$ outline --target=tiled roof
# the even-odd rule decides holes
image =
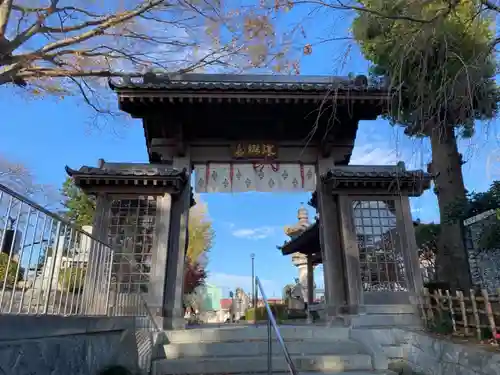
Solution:
[[[314,253],[319,250],[319,224],[317,220],[315,223],[308,227],[305,231],[295,238],[285,243],[280,249],[283,255],[289,255],[295,252],[300,252],[305,254],[309,252]]]
[[[93,176],[98,177],[110,176],[128,177],[132,176],[143,177],[182,177],[186,178],[186,171],[167,167],[161,167],[161,168],[152,166],[140,168],[141,167],[125,168],[118,168],[114,169],[108,168],[103,168],[84,166],[77,170],[72,169],[67,166],[65,168],[68,175],[72,177],[75,176]]]
[[[143,164],[138,163],[122,164],[106,163],[100,159],[100,167],[95,167],[83,166],[78,171],[65,166],[67,174],[74,179],[75,184],[86,192],[91,194],[95,194],[99,191],[105,191],[109,193],[116,193],[120,190],[126,189],[136,191],[139,193],[146,192],[153,194],[169,191],[174,194],[180,193],[189,180],[186,170],[175,169],[165,165]],[[191,194],[191,205],[195,204],[192,192]]]
[[[399,163],[395,166],[341,166],[333,168],[321,176],[321,180],[325,183],[332,184],[333,191],[362,191],[363,189],[372,191],[377,190],[378,193],[403,194],[410,196],[419,196],[427,189],[429,189],[433,176],[421,170],[406,171],[404,163]],[[316,204],[314,195],[311,204]]]
[[[382,178],[417,179],[415,178],[432,180],[432,176],[422,170],[408,171],[394,170],[390,171],[388,170],[384,171],[378,170],[360,170],[360,171],[340,169],[332,169],[328,171],[328,172],[321,176],[322,180],[327,181],[334,178],[355,178],[359,179]]]
[[[341,90],[387,92],[382,88],[366,84],[366,77],[362,76],[352,79],[347,77],[327,76],[297,76],[275,75],[245,75],[223,74],[195,74],[173,75],[148,73],[140,79],[125,79],[121,82],[109,80],[110,88],[118,90],[131,90],[135,89],[158,90],[205,90],[255,91],[284,91],[317,92],[326,92],[333,89]]]

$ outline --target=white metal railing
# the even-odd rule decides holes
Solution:
[[[56,315],[105,316],[136,316],[140,327],[159,330],[148,308],[143,294],[147,289],[148,278],[142,273],[131,257],[114,251],[110,246],[56,214],[52,213],[29,199],[0,184],[0,314]]]
[[[273,357],[272,349],[273,335],[274,330],[275,337],[284,355],[288,368],[290,375],[299,375],[299,374],[288,351],[287,347],[282,337],[278,326],[270,305],[267,298],[262,285],[259,278],[255,277],[256,292],[261,294],[262,298],[267,314],[267,331],[268,335],[267,340],[268,345],[267,360],[267,364],[268,366],[267,371],[268,375],[272,375],[273,373],[272,361]],[[255,301],[258,301],[257,294],[255,297]],[[255,318],[256,324],[257,322],[257,318]]]

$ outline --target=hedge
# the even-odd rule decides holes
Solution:
[[[86,269],[81,267],[70,267],[61,271],[59,275],[59,282],[65,291],[74,292],[78,292],[82,291],[85,277],[86,273]]]
[[[0,287],[4,283],[6,272],[7,274],[6,286],[13,287],[17,282],[22,280],[24,271],[22,268],[18,271],[17,269],[19,263],[12,259],[10,261],[9,267],[7,272],[7,265],[9,261],[9,255],[5,253],[0,253]],[[18,272],[17,279],[16,278],[16,272]]]
[[[254,321],[254,320],[258,321],[267,320],[267,311],[265,307],[259,307],[255,308],[250,308],[246,310],[245,315],[245,320],[250,321]],[[284,304],[271,304],[270,307],[272,312],[277,321],[279,322],[287,319],[287,306]]]

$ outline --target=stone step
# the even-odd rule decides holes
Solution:
[[[166,344],[173,343],[190,343],[211,342],[233,342],[257,340],[266,340],[268,334],[266,326],[227,326],[229,327],[205,328],[198,328],[170,331],[166,331],[167,340]],[[279,326],[281,337],[286,341],[299,340],[347,340],[349,336],[349,328],[345,327],[298,326],[285,326]]]
[[[268,371],[267,356],[253,357],[236,357],[195,358],[164,359],[153,361],[152,368],[152,374],[157,375],[190,374],[231,374],[254,373],[264,373]],[[364,354],[355,354],[353,355],[292,356],[292,359],[298,371],[321,372],[329,372],[336,373],[353,370],[373,370],[371,356]],[[272,367],[274,372],[286,372],[288,369],[287,363],[282,355],[272,357]]]
[[[397,345],[406,344],[411,338],[412,332],[406,330],[395,328],[387,327],[383,328],[360,328],[363,329],[370,329],[370,331],[377,340],[381,345]]]
[[[369,329],[369,332],[376,338],[378,343],[382,345],[403,345],[408,343],[411,339],[413,334],[411,330],[404,329],[387,327],[381,327],[373,328],[370,327],[366,328],[358,328],[356,329],[364,330]]]
[[[395,372],[390,370],[384,370],[380,371],[374,370],[364,370],[362,371],[353,371],[331,372],[302,372],[298,375],[399,375]],[[279,375],[285,375],[285,373],[272,372],[274,373],[272,374]],[[291,373],[287,372],[288,375]]]
[[[385,345],[387,346],[382,346],[382,349],[384,353],[388,358],[389,360],[406,358],[408,353],[408,348],[405,347],[400,345]]]
[[[399,375],[395,372],[390,370],[381,371],[371,370],[364,370],[360,371],[352,371],[330,372],[300,372],[300,375]],[[273,375],[290,375],[290,371],[281,372],[277,371],[273,371]],[[237,375],[254,375],[254,373],[240,373]],[[162,373],[152,373],[152,375],[162,375]]]
[[[215,357],[246,356],[258,356],[267,355],[268,349],[268,343],[264,340],[259,341],[248,341],[235,343],[229,342],[201,343],[182,343],[168,344],[164,346],[166,359],[171,359],[187,357]],[[300,341],[286,341],[287,350],[292,355],[322,355],[333,354],[337,355],[352,354],[368,354],[363,346],[357,342],[349,340],[321,341]],[[276,356],[282,353],[282,348],[277,342],[273,342],[272,351]]]
[[[364,310],[366,314],[413,314],[418,313],[418,307],[414,305],[408,304],[401,304],[399,305],[364,305]]]
[[[363,370],[359,371],[353,370],[355,371],[328,372],[300,372],[300,375],[397,375],[399,374],[391,370],[375,371],[377,370]],[[273,371],[273,375],[290,375],[289,371],[280,372],[278,371]],[[238,375],[253,375],[256,373],[238,373]],[[154,372],[150,375],[163,375],[163,373],[154,373]],[[197,373],[192,375],[198,375]]]
[[[363,315],[356,316],[352,318],[352,326],[356,328],[361,327],[417,327],[421,326],[421,320],[417,315],[413,314],[369,314]]]

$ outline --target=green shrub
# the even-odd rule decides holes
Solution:
[[[453,333],[453,328],[451,316],[449,313],[443,313],[442,315],[437,317],[433,323],[428,327],[431,332],[441,334],[447,335]]]
[[[441,290],[450,290],[450,284],[446,282],[436,281],[431,281],[424,283],[424,288],[427,288],[430,294],[434,294],[434,292]]]
[[[62,287],[65,291],[74,292],[78,292],[82,291],[85,277],[86,273],[86,269],[79,267],[70,267],[61,271],[59,275],[59,282]]]
[[[13,287],[18,281],[22,280],[24,270],[21,268],[17,271],[18,264],[15,260],[11,259],[8,266],[9,259],[9,255],[5,253],[0,253],[0,285],[3,285],[5,278],[6,273],[7,275],[6,286]],[[17,280],[16,279],[16,273],[18,273]],[[9,269],[7,271],[7,264]]]
[[[267,311],[265,307],[258,307],[256,308],[250,308],[246,310],[245,315],[245,319],[251,321],[255,320],[258,321],[267,320]],[[287,310],[286,305],[282,304],[272,304],[270,306],[274,316],[278,322],[282,321],[287,319]]]
[[[297,320],[302,319],[306,319],[307,317],[307,312],[303,310],[292,310],[288,312],[288,319],[294,320],[297,319]]]

